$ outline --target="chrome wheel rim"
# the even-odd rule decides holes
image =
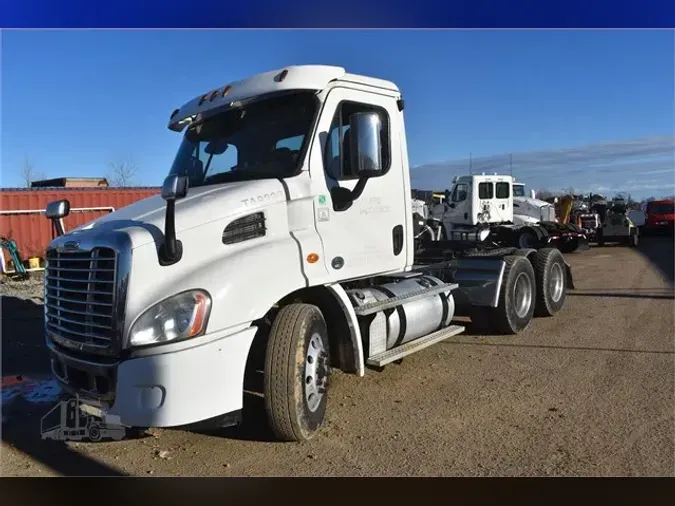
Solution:
[[[311,412],[315,412],[318,408],[326,392],[327,380],[327,353],[320,335],[318,333],[314,333],[311,338],[307,348],[303,378],[305,398],[308,408]]]
[[[522,317],[526,316],[531,306],[532,298],[532,286],[528,277],[525,273],[520,273],[517,277],[514,286],[514,291],[515,311],[518,317],[522,318]]]
[[[564,288],[564,276],[562,270],[562,268],[559,263],[555,263],[551,268],[549,286],[551,299],[555,302],[558,302],[561,298],[563,294]]]

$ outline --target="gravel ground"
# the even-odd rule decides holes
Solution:
[[[554,319],[537,319],[523,334],[510,338],[470,335],[460,335],[405,359],[402,364],[389,366],[381,373],[369,371],[364,378],[337,374],[334,380],[326,429],[308,444],[278,443],[270,439],[259,398],[248,399],[245,425],[209,434],[175,430],[154,430],[117,442],[89,443],[54,443],[40,440],[40,416],[55,404],[55,393],[48,381],[42,333],[41,280],[31,281],[30,286],[3,284],[3,419],[2,474],[8,476],[99,475],[174,476],[518,476],[675,476],[675,422],[672,414],[675,391],[673,272],[673,239],[645,238],[638,249],[609,246],[567,256],[574,269],[577,289],[569,293],[565,309]]]
[[[17,281],[6,278],[1,281],[0,288],[0,295],[4,297],[13,297],[21,299],[38,299],[41,303],[43,296],[43,291],[44,277],[42,272],[36,271],[37,272],[32,272],[30,278],[25,281]]]

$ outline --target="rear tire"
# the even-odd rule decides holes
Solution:
[[[88,432],[88,439],[92,442],[97,442],[101,441],[102,437],[100,429],[98,425],[94,424],[89,427]]]
[[[562,309],[566,298],[567,286],[566,268],[564,258],[562,254],[558,249],[552,248],[545,248],[537,251],[534,255],[532,263],[535,275],[536,283],[536,293],[535,316],[543,316],[550,317]]]
[[[272,325],[267,346],[264,371],[264,390],[265,406],[270,426],[277,438],[283,441],[305,441],[311,439],[320,428],[323,422],[327,405],[328,381],[330,374],[330,360],[327,327],[321,311],[314,305],[295,303],[281,308]]]
[[[602,231],[602,229],[599,229],[596,236],[597,238],[597,243],[599,247],[603,247],[605,243]]]
[[[521,249],[536,249],[539,243],[539,239],[535,231],[528,227],[525,227],[520,230],[517,235],[517,242],[516,246]]]
[[[491,327],[499,334],[511,335],[516,334],[525,329],[530,323],[534,315],[536,292],[536,281],[533,266],[527,258],[516,256],[508,256],[503,259],[506,264],[500,293],[498,306],[489,310]]]

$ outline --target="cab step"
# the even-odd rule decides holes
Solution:
[[[365,304],[354,308],[355,314],[359,316],[365,316],[385,310],[390,309],[409,302],[427,297],[435,294],[455,290],[459,285],[455,283],[445,283],[432,287],[423,289],[403,295]]]
[[[465,331],[465,326],[451,325],[440,330],[391,349],[379,354],[373,356],[367,359],[366,363],[371,366],[380,367],[405,357],[439,342],[459,334]]]

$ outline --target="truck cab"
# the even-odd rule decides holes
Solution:
[[[675,229],[675,200],[656,200],[648,202],[645,209],[646,219],[645,227],[647,232],[664,232],[672,234]]]
[[[262,338],[266,412],[276,435],[283,440],[306,440],[316,432],[324,417],[331,367],[362,376],[367,366],[380,367],[465,330],[451,321],[457,307],[482,307],[498,332],[517,333],[528,326],[535,312],[551,316],[561,308],[572,274],[559,252],[509,249],[486,257],[461,257],[450,243],[440,249],[441,263],[432,254],[422,255],[416,239],[401,92],[393,82],[349,73],[342,67],[313,65],[289,67],[252,76],[202,93],[170,113],[168,129],[184,133],[159,195],[145,199],[57,237],[48,247],[45,283],[45,331],[54,373],[66,391],[94,400],[128,427],[173,427],[211,420],[239,420],[243,404],[243,377],[256,347],[252,343]],[[457,183],[450,200],[460,220],[511,218],[510,178],[501,176],[475,176],[476,192],[469,191],[464,179]],[[57,223],[68,211],[68,202],[57,202],[47,208],[47,216]],[[545,259],[534,263],[554,270],[540,273],[531,264],[538,255]]]
[[[445,201],[441,204],[442,210],[437,207],[436,212],[443,212],[443,222],[448,230],[465,228],[483,224],[496,223],[508,223],[513,221],[513,196],[511,186],[514,179],[510,176],[484,175],[463,175],[455,178],[451,190],[447,190]]]

